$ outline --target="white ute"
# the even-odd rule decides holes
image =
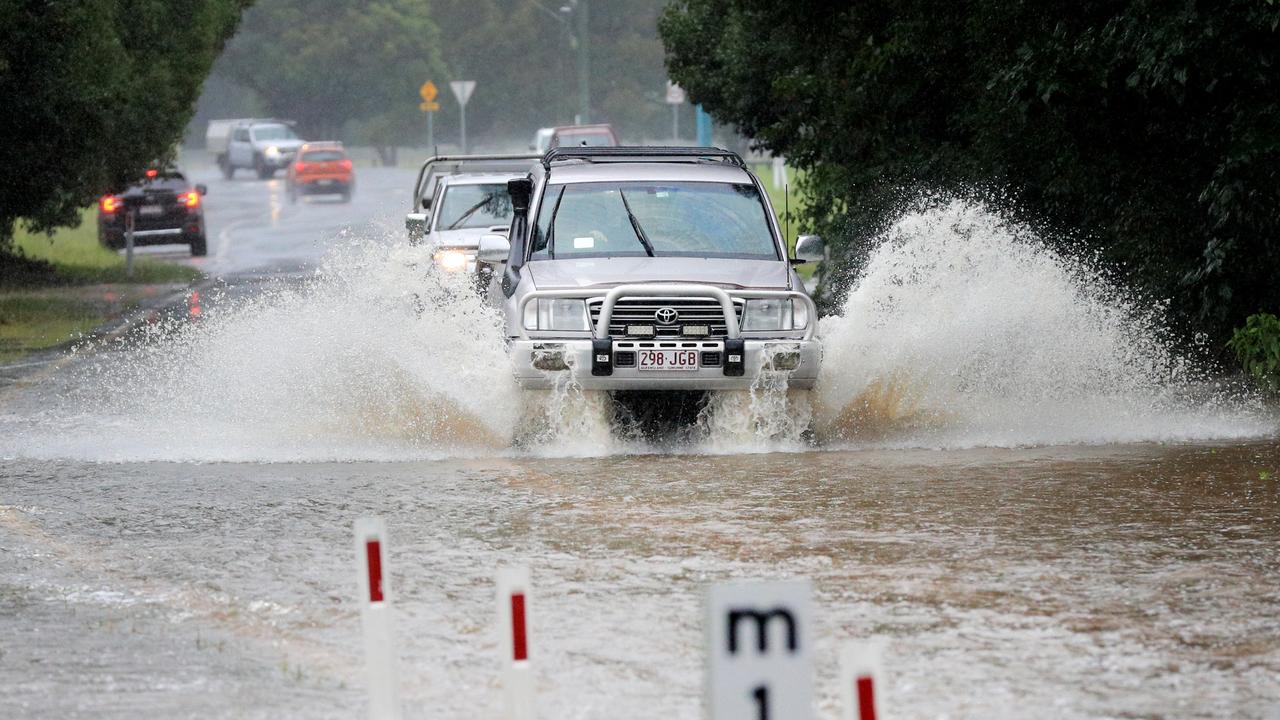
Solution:
[[[798,238],[796,259],[791,259],[765,191],[737,154],[716,148],[636,147],[551,149],[526,177],[508,184],[514,212],[509,236],[489,234],[479,240],[478,261],[496,266],[490,297],[503,308],[516,380],[525,388],[553,387],[558,373],[572,369],[584,390],[716,390],[749,388],[763,370],[787,373],[790,387],[811,388],[822,360],[815,307],[793,265],[823,259],[823,243],[816,235]]]

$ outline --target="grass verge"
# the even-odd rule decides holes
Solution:
[[[59,229],[52,237],[19,229],[14,236],[18,257],[0,260],[0,314],[0,362],[12,362],[31,352],[57,346],[129,312],[145,300],[171,292],[199,278],[200,272],[190,267],[135,256],[134,277],[128,278],[123,255],[100,245],[97,238],[95,208],[84,210],[79,227]]]

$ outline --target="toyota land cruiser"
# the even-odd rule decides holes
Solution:
[[[525,388],[554,387],[557,372],[572,369],[584,390],[712,390],[749,388],[764,369],[788,374],[790,387],[811,388],[818,374],[822,348],[815,338],[816,309],[792,265],[822,259],[822,241],[814,235],[799,238],[796,259],[791,259],[769,201],[759,181],[737,154],[716,148],[619,147],[559,147],[548,151],[527,177],[509,182],[513,213],[509,237],[490,233],[479,240],[478,260],[498,267],[489,294],[503,308],[516,379]]]

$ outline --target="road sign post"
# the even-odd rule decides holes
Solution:
[[[434,114],[440,107],[436,99],[438,95],[438,89],[432,81],[426,80],[420,88],[419,92],[422,99],[419,109],[427,115],[427,148],[435,148],[434,135]]]
[[[468,153],[468,149],[466,125],[466,115],[465,108],[476,86],[476,81],[451,81],[450,86],[452,91],[459,104],[460,112],[461,151],[464,155]]]
[[[501,673],[505,699],[505,711],[504,720],[531,720],[535,717],[533,669],[530,660],[529,625],[530,597],[529,573],[527,568],[504,568],[497,573],[497,599],[500,635],[499,644],[502,654]]]
[[[136,207],[129,207],[125,217],[125,237],[126,259],[126,277],[131,279],[133,277],[134,263],[135,234],[136,216]]]
[[[707,701],[711,720],[812,720],[813,691],[811,590],[808,581],[791,582],[727,583],[711,586],[707,601],[708,674]]]
[[[386,579],[387,559],[387,537],[384,523],[378,518],[361,518],[356,521],[354,528],[355,549],[359,576],[361,614],[370,691],[369,716],[371,720],[400,720],[402,713],[399,696],[399,682],[392,624],[390,615],[392,596]]]
[[[686,99],[685,91],[679,86],[668,80],[667,84],[665,102],[672,106],[672,112],[673,132],[672,136],[673,140],[678,141],[679,137],[679,109]]]

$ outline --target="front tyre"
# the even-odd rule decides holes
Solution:
[[[272,178],[275,173],[275,169],[265,164],[265,163],[261,156],[256,156],[254,163],[255,170],[259,178],[264,180]]]
[[[207,255],[207,239],[205,235],[200,235],[192,240],[190,243],[190,249],[192,257],[203,257]]]
[[[218,166],[225,180],[230,180],[234,177],[235,167],[231,164],[227,155],[223,154],[218,156],[217,162]]]

